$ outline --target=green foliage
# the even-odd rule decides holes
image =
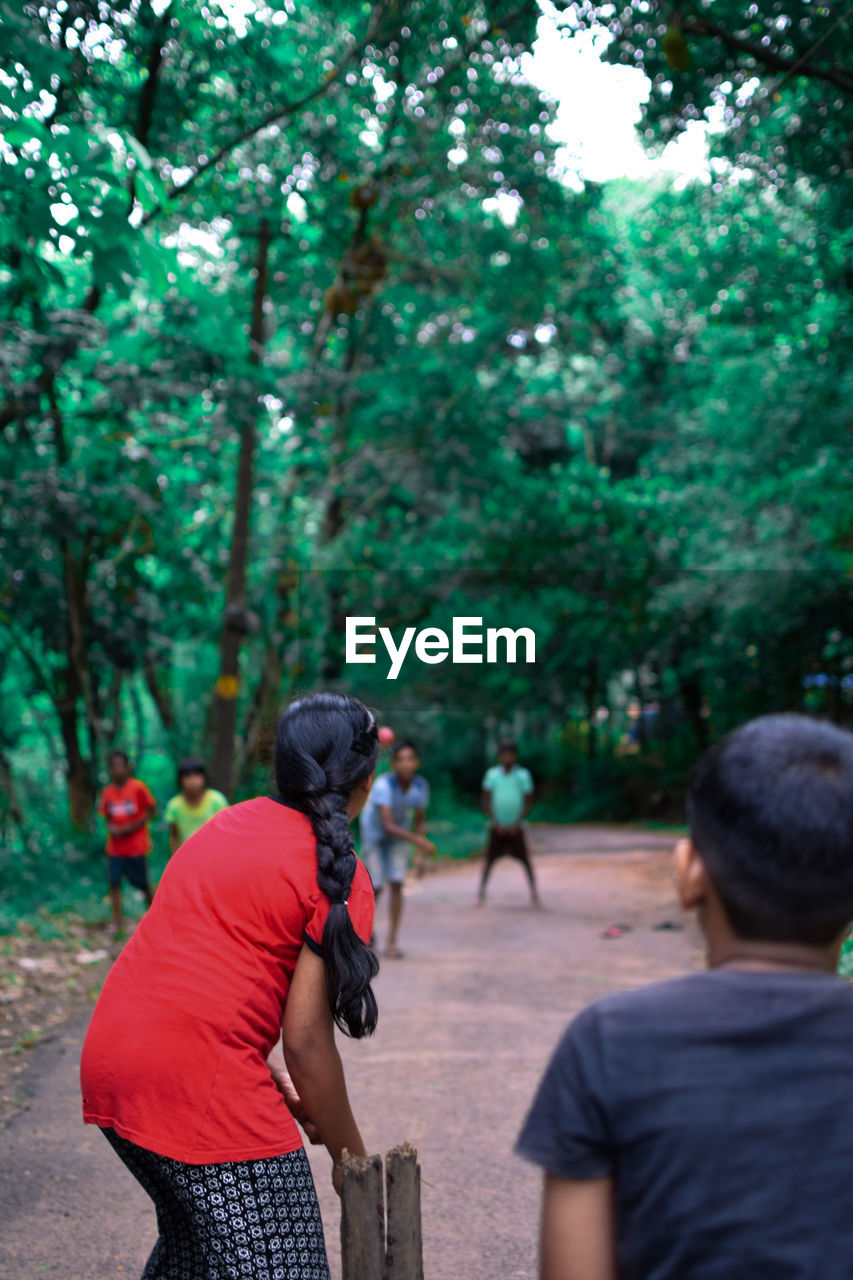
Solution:
[[[242,17],[175,0],[168,5],[2,7],[0,278],[0,692],[0,830],[12,873],[34,886],[46,866],[62,865],[56,888],[81,882],[100,842],[89,817],[108,745],[122,743],[165,802],[178,755],[208,750],[242,429],[255,432],[246,597],[230,622],[242,635],[236,754],[239,796],[266,789],[265,735],[283,698],[321,683],[353,689],[422,745],[426,772],[439,787],[447,847],[470,844],[480,777],[499,735],[517,735],[543,789],[543,812],[559,816],[672,816],[696,751],[742,717],[783,706],[849,718],[851,699],[851,277],[848,176],[850,27],[832,7],[777,3],[761,13],[726,0],[666,15],[644,6],[563,5],[575,26],[608,26],[611,58],[646,68],[653,88],[642,127],[658,146],[717,104],[710,180],[685,187],[663,178],[571,192],[560,180],[548,127],[554,110],[524,78],[520,57],[536,35],[534,2],[262,3]],[[536,667],[407,667],[393,684],[382,666],[346,668],[342,644],[347,614],[372,616],[390,628],[448,626],[455,613],[537,632]],[[250,344],[260,244],[270,236],[261,344]]]
[[[814,4],[807,0],[777,0],[761,5],[735,0],[700,0],[674,8],[633,0],[619,8],[574,0],[559,5],[573,27],[605,28],[614,39],[607,53],[610,60],[643,69],[653,83],[646,117],[648,140],[664,142],[676,136],[688,123],[705,120],[710,112],[722,122],[718,152],[763,175],[771,184],[793,185],[802,173],[821,184],[837,186],[836,199],[842,196],[850,175],[849,135],[853,74],[853,32],[846,7],[836,3]]]

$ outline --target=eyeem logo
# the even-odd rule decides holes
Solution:
[[[529,664],[535,663],[535,633],[531,628],[523,627],[516,630],[507,627],[483,629],[481,617],[462,616],[453,618],[451,635],[439,628],[429,627],[417,631],[415,627],[406,627],[398,645],[387,627],[375,627],[376,617],[347,617],[345,636],[345,663],[374,664],[377,660],[374,650],[377,644],[377,635],[384,645],[391,662],[386,679],[397,679],[414,640],[414,653],[418,660],[429,665],[439,664],[449,658],[453,664],[514,663],[518,660],[519,641],[523,641],[524,661]]]

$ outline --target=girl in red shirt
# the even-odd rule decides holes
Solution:
[[[108,975],[84,1042],[81,1063],[84,1121],[98,1126],[155,1202],[160,1235],[142,1280],[206,1280],[213,1276],[255,1280],[329,1280],[318,1202],[296,1119],[312,1141],[323,1141],[333,1160],[333,1181],[339,1190],[341,1152],[367,1154],[349,1105],[334,1026],[357,1038],[374,1031],[378,1015],[371,982],[379,967],[370,946],[374,895],[366,871],[354,854],[349,824],[369,794],[378,753],[376,722],[360,701],[342,694],[318,693],[292,703],[279,721],[273,758],[277,795],[253,799],[219,812],[183,844],[166,867],[155,900]]]

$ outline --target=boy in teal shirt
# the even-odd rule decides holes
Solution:
[[[170,853],[172,854],[213,815],[228,806],[228,801],[222,793],[208,786],[208,778],[206,766],[200,759],[192,758],[181,762],[178,771],[179,793],[172,797],[166,807],[164,816],[169,826]]]
[[[478,903],[484,903],[486,885],[495,861],[503,856],[513,857],[522,863],[529,880],[533,905],[540,906],[533,869],[529,856],[522,821],[534,803],[534,783],[529,771],[518,764],[516,743],[504,740],[497,749],[498,764],[488,769],[483,779],[481,796],[482,806],[491,823],[488,843],[478,896]]]

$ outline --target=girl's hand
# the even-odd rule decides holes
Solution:
[[[282,1095],[287,1106],[293,1116],[301,1126],[310,1142],[315,1145],[322,1142],[319,1129],[309,1118],[286,1067],[278,1064],[268,1064],[274,1084]]]
[[[341,1196],[342,1186],[342,1165],[334,1162],[332,1172],[332,1180],[334,1189],[338,1196]]]

